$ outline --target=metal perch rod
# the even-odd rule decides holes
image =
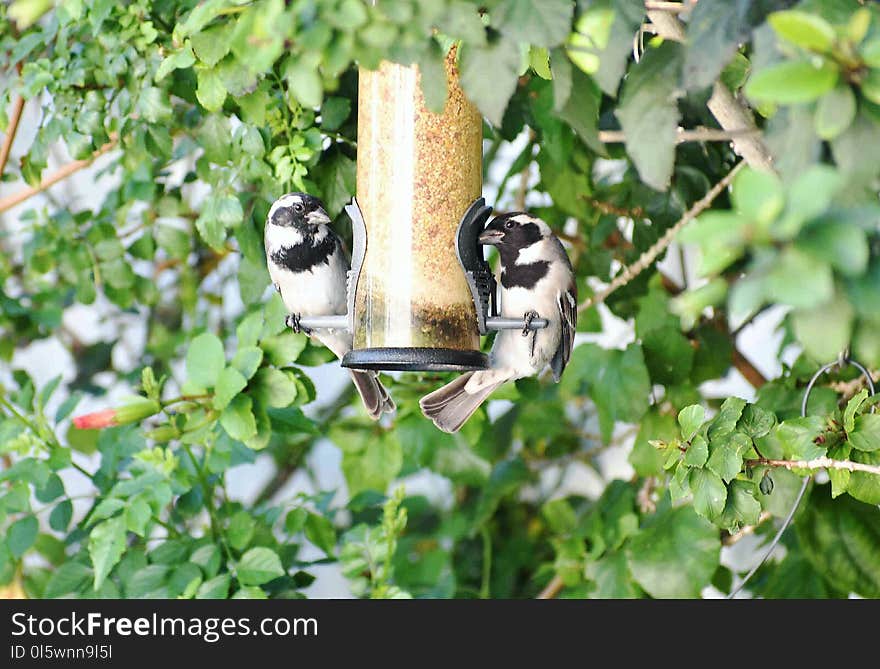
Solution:
[[[314,316],[301,316],[300,321],[301,327],[311,330],[320,329],[332,329],[347,330],[349,326],[349,319],[347,315]],[[486,324],[488,330],[522,329],[526,326],[524,319],[496,317],[487,319]],[[530,330],[542,329],[548,326],[548,319],[534,318],[529,325]]]

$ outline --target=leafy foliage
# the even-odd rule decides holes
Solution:
[[[880,151],[880,9],[868,2],[700,0],[683,25],[687,40],[646,39],[637,60],[631,50],[646,9],[638,0],[382,0],[203,0],[64,1],[15,0],[0,7],[0,67],[9,86],[0,91],[0,130],[12,138],[16,100],[23,100],[35,132],[19,132],[1,175],[4,196],[38,186],[64,163],[82,161],[101,188],[69,201],[53,190],[15,206],[0,197],[0,359],[0,583],[14,582],[30,597],[302,598],[327,564],[342,570],[354,595],[367,597],[532,597],[543,589],[573,597],[698,597],[713,589],[727,594],[736,580],[721,560],[725,545],[749,532],[764,540],[790,508],[811,460],[832,461],[828,485],[815,484],[785,541],[786,558],[763,565],[751,587],[765,597],[877,596],[880,413],[850,370],[835,370],[815,387],[803,418],[800,404],[809,377],[846,347],[872,371],[880,367],[879,162],[868,159]],[[319,397],[311,376],[333,355],[284,326],[284,306],[268,287],[261,234],[268,207],[282,193],[297,188],[323,197],[343,236],[350,227],[341,212],[357,186],[357,67],[373,69],[383,60],[420,65],[425,99],[438,111],[448,99],[441,58],[457,42],[462,87],[486,118],[484,171],[499,188],[486,196],[499,210],[528,203],[565,240],[582,295],[590,295],[640,258],[740,160],[729,141],[681,142],[683,130],[718,129],[708,99],[726,86],[757,125],[731,137],[760,143],[775,171],[744,167],[725,191],[680,232],[684,284],[650,263],[597,307],[582,309],[578,346],[559,386],[543,376],[508,385],[455,436],[439,433],[419,414],[417,399],[447,377],[413,373],[386,380],[400,409],[392,421],[369,422],[347,385],[337,397]],[[768,381],[742,357],[739,332],[771,308],[782,317],[775,378]],[[21,355],[47,342],[68,349],[72,370],[38,384],[21,368]],[[323,489],[314,458],[328,439],[340,455],[344,490]],[[273,467],[269,481],[248,500],[230,485],[256,459]],[[710,383],[741,374],[756,388],[748,398],[718,397]],[[404,492],[410,477],[428,473],[448,491],[442,500]],[[634,335],[616,348],[596,343],[596,331],[623,321]],[[628,457],[633,475],[608,479],[605,448]],[[74,324],[85,310],[104,320],[89,339]],[[307,492],[288,492],[293,479],[311,479]],[[600,490],[551,482],[600,481]],[[624,142],[604,142],[604,131],[622,131]],[[142,344],[129,329],[133,319],[143,326]]]

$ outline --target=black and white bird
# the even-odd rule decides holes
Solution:
[[[265,227],[264,240],[269,274],[289,313],[288,325],[296,331],[300,330],[301,315],[316,316],[342,314],[346,312],[347,273],[350,268],[350,261],[339,238],[329,226],[331,221],[321,201],[316,196],[295,192],[284,195],[275,201],[269,211]],[[371,418],[377,419],[385,412],[394,412],[395,405],[374,371],[352,371],[350,375]],[[328,348],[340,359],[352,348],[352,334],[344,330],[329,329],[308,333]]]
[[[490,368],[484,371],[468,372],[420,399],[422,412],[440,429],[449,433],[458,431],[493,391],[506,382],[538,374],[549,364],[555,380],[559,381],[572,352],[577,319],[577,291],[571,264],[563,246],[544,221],[523,212],[514,212],[495,217],[478,238],[480,243],[497,247],[500,257],[500,293],[501,315],[505,317],[522,317],[528,322],[537,317],[548,319],[547,328],[535,330],[501,330],[496,335],[490,355]]]

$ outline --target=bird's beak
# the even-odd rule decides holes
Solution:
[[[500,231],[492,229],[486,229],[478,236],[478,243],[486,245],[496,245],[504,238],[504,233]]]
[[[306,217],[307,222],[312,225],[329,224],[331,220],[327,213],[322,209],[317,209],[317,210],[310,212]]]

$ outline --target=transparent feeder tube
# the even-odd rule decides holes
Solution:
[[[468,101],[459,87],[454,48],[445,58],[449,95],[442,114],[428,111],[421,90],[418,66],[405,67],[385,61],[376,71],[359,71],[357,197],[367,228],[366,256],[357,285],[354,319],[354,348],[425,348],[479,351],[479,336],[473,302],[455,251],[456,228],[467,207],[482,194],[482,118],[473,104]]]

